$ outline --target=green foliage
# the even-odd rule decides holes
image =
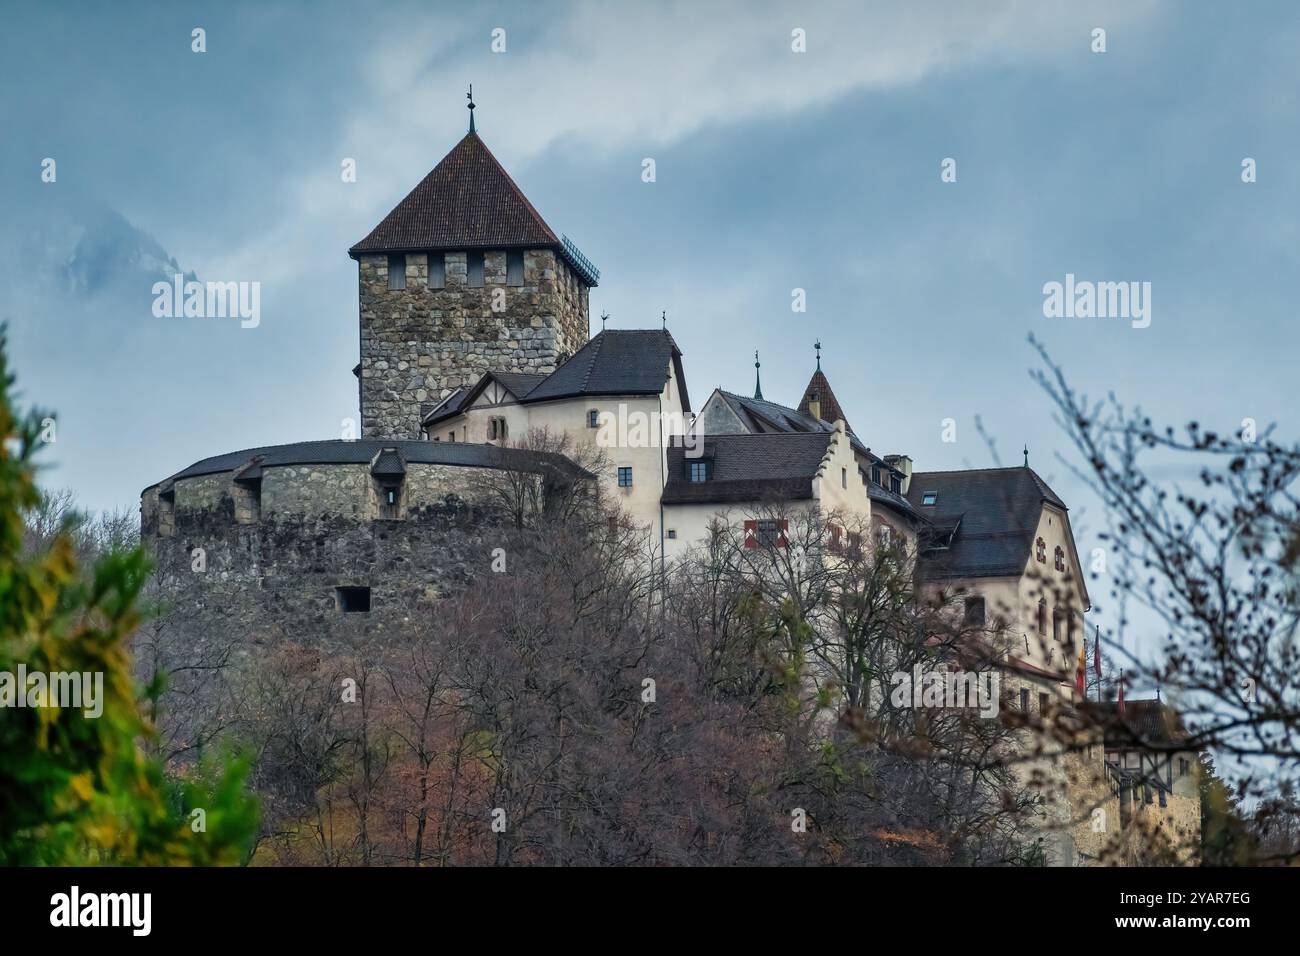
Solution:
[[[1257,850],[1256,841],[1248,823],[1239,810],[1239,801],[1232,788],[1218,775],[1211,754],[1205,752],[1199,756],[1200,766],[1199,782],[1201,802],[1201,861],[1204,866],[1234,866],[1251,865]]]
[[[64,532],[38,554],[24,555],[24,514],[41,503],[32,461],[39,446],[39,413],[16,414],[10,396],[14,380],[8,368],[3,334],[0,330],[0,494],[0,672],[102,674],[102,713],[96,718],[82,708],[0,706],[0,865],[212,865],[241,863],[257,829],[256,805],[243,786],[247,769],[241,761],[201,767],[183,780],[166,781],[161,763],[145,755],[140,743],[151,733],[133,680],[127,642],[141,621],[137,601],[150,569],[140,549],[107,554],[88,575],[80,572],[70,535]],[[195,832],[188,812],[197,806],[205,810],[206,830]]]

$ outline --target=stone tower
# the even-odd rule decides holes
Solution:
[[[597,284],[598,272],[568,239],[555,235],[470,125],[469,132],[369,235],[348,251],[359,267],[360,340],[359,387],[363,437],[389,439],[419,439],[421,418],[456,388],[472,385],[489,370],[550,373],[589,338],[589,289]]]

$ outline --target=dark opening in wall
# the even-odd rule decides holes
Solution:
[[[482,287],[484,283],[484,253],[470,251],[467,255],[467,284],[471,287]]]
[[[163,536],[169,536],[173,534],[175,529],[175,493],[174,488],[168,488],[159,492],[158,500],[159,504],[158,517],[158,535]]]
[[[369,587],[361,586],[342,586],[336,588],[337,603],[339,610],[346,613],[369,612],[371,608],[371,595]]]
[[[387,289],[392,290],[402,290],[406,288],[406,255],[388,255],[388,276]]]
[[[508,251],[507,256],[507,286],[522,286],[524,282],[524,255],[522,251]]]

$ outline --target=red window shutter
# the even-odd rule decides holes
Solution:
[[[778,523],[778,527],[777,546],[783,548],[788,547],[788,540],[787,536],[788,526],[788,519],[780,519]]]
[[[744,523],[744,548],[758,548],[757,533],[757,520],[746,520]]]

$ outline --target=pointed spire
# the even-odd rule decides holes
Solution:
[[[472,84],[471,82],[467,95],[468,105],[467,107],[470,112],[469,132],[474,134],[475,130],[474,111],[476,107],[473,101]]]
[[[1024,467],[1028,468],[1028,453],[1027,442],[1023,448],[1024,462]]]
[[[820,360],[820,354],[821,346],[819,338],[815,343],[816,357],[816,363],[817,371],[821,371]]]
[[[760,366],[759,355],[757,349],[755,352],[755,361],[754,366],[756,370],[756,381],[754,397],[757,400],[764,400],[761,388]]]

